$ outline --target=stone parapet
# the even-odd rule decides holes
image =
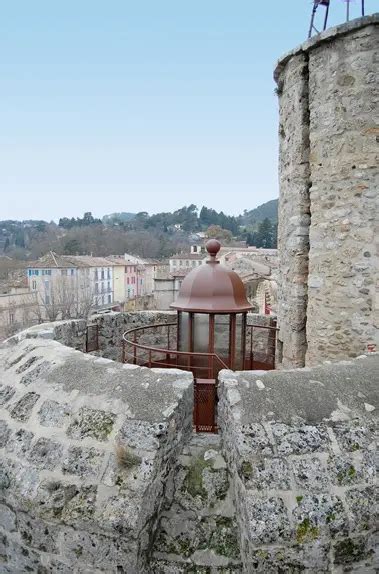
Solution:
[[[377,430],[379,353],[349,361],[298,370],[274,372],[221,372],[219,391],[219,423],[223,449],[233,481],[242,559],[245,573],[307,572],[312,573],[343,572],[359,572],[373,574],[378,563],[375,553],[374,535],[376,519],[372,502],[375,497],[375,434]]]
[[[50,339],[45,328],[40,337],[24,338],[0,349],[1,384],[0,389],[0,536],[3,546],[0,555],[1,571],[14,574],[22,572],[123,572],[129,574],[148,572],[148,562],[158,521],[166,495],[165,490],[177,459],[192,432],[193,388],[191,374],[175,370],[154,370],[118,364],[106,359],[84,354]]]

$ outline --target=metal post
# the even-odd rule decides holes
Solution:
[[[215,351],[215,315],[210,313],[209,318],[209,336],[208,353],[213,354],[208,359],[208,378],[213,380],[214,376],[214,366],[213,362],[214,358],[213,356]]]
[[[247,313],[243,313],[242,316],[242,333],[241,337],[242,355],[242,370],[245,370],[246,352],[246,333],[247,317]]]
[[[315,0],[313,6],[311,17],[311,20],[308,34],[308,38],[310,38],[312,34],[312,32],[314,25],[314,20],[318,4],[318,2],[319,1]]]
[[[250,341],[250,370],[254,369],[253,368],[253,325],[251,325],[251,327],[250,334],[251,332]]]
[[[188,348],[189,346],[189,352],[192,353],[193,351],[194,343],[193,339],[194,327],[193,323],[194,319],[194,313],[190,312],[189,315],[189,327],[188,325],[189,331],[189,343]],[[188,369],[191,370],[191,355],[188,355]]]
[[[230,369],[233,370],[234,368],[235,355],[236,347],[236,315],[232,314],[230,317],[231,328],[230,329]]]
[[[346,16],[347,22],[349,21],[350,17],[350,2],[349,0],[345,0],[346,2]]]
[[[329,12],[329,2],[326,6],[326,10],[325,14],[323,30],[325,30],[327,25],[328,16]]]
[[[136,332],[134,332],[133,343],[134,341],[133,354],[133,364],[137,365],[137,349],[136,344],[137,340],[137,336]]]
[[[361,8],[362,18],[365,14],[365,4],[364,0],[362,0],[361,4]]]

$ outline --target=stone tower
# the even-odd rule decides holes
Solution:
[[[326,31],[287,54],[279,62],[275,71],[280,107],[280,177],[279,232],[280,265],[279,294],[279,360],[284,367],[298,367],[320,363],[326,360],[357,356],[377,341],[378,309],[375,305],[375,285],[378,267],[378,256],[375,244],[375,225],[378,211],[379,157],[378,69],[379,65],[379,15],[375,14]]]

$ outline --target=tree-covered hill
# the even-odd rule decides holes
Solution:
[[[278,199],[274,199],[263,204],[254,209],[249,211],[245,210],[242,217],[244,225],[254,227],[261,222],[262,222],[267,218],[273,223],[278,222]]]

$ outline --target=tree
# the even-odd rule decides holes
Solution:
[[[228,230],[222,229],[220,226],[216,225],[212,225],[206,230],[206,234],[207,238],[214,238],[219,240],[225,243],[229,243],[232,239],[232,235],[230,231]]]

